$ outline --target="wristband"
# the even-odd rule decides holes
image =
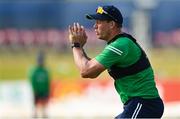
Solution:
[[[78,47],[76,48],[80,48],[80,43],[72,43],[71,46],[71,48]]]

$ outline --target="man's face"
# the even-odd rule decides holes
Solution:
[[[106,21],[98,20],[96,20],[94,26],[95,32],[96,34],[98,39],[106,40],[106,42],[109,38],[110,34],[110,22]]]

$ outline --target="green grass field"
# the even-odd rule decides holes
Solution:
[[[179,54],[180,49],[177,49],[167,48],[165,49],[155,49],[151,50],[150,56],[150,60],[155,72],[155,76],[156,75],[161,78],[173,78],[179,80],[180,80],[180,60],[179,62],[180,56],[180,52]]]
[[[6,80],[23,79],[27,79],[28,75],[28,70],[35,64],[36,52],[36,51],[15,52],[4,51],[0,51],[0,80]],[[163,78],[164,77],[180,77],[180,60],[179,62],[180,56],[179,51],[180,49],[152,49],[148,54],[149,57],[152,65],[154,69],[156,75]],[[46,59],[46,65],[49,69],[52,77],[54,79],[71,80],[80,78],[79,73],[74,63],[72,54],[71,52],[67,52],[63,53],[62,52],[46,51],[47,58]],[[89,55],[91,57],[95,56],[96,52]],[[105,73],[103,73],[104,76],[108,75]]]

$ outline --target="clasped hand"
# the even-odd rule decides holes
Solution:
[[[69,26],[69,39],[70,43],[80,43],[80,44],[82,48],[85,44],[87,40],[87,37],[84,27],[82,26],[78,23],[75,23],[71,26]]]

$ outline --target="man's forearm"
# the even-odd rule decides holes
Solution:
[[[96,78],[101,72],[105,70],[104,66],[103,66],[98,62],[97,62],[95,58],[91,59],[87,56],[82,47],[86,44],[87,38],[85,30],[83,26],[79,25],[79,23],[74,23],[73,26],[69,26],[69,39],[72,47],[74,58],[75,63],[77,66],[81,74],[81,77],[86,78]]]
[[[83,49],[84,48],[73,48],[73,52],[74,58],[75,63],[80,71],[81,72],[87,67],[88,63],[88,62],[90,59],[86,54]]]

